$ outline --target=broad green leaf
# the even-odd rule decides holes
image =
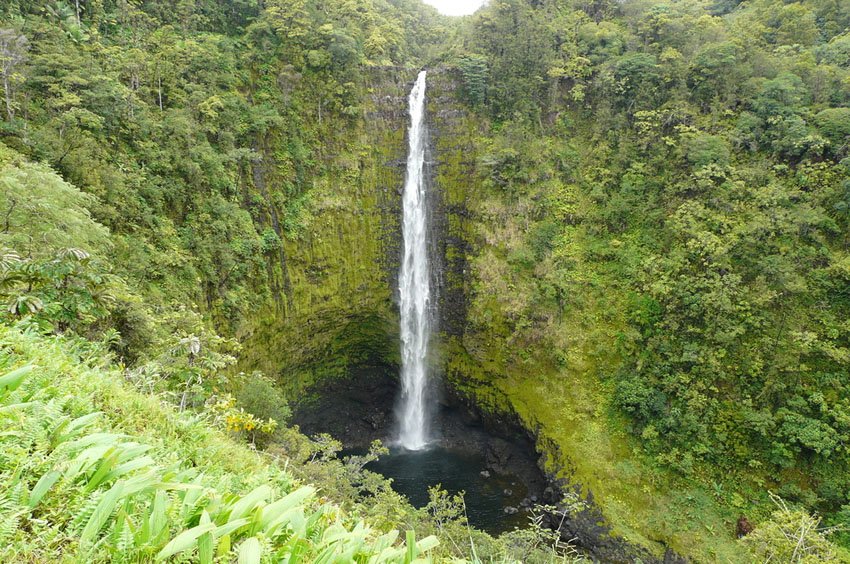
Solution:
[[[103,527],[115,509],[120,498],[123,492],[123,485],[120,481],[103,494],[100,500],[82,533],[80,539],[80,544],[86,544],[93,540]]]
[[[143,468],[147,468],[153,466],[156,462],[148,456],[143,456],[123,463],[114,468],[103,478],[103,482],[109,482],[127,474]]]
[[[29,497],[28,504],[29,508],[35,508],[40,502],[43,497],[61,476],[60,472],[53,470],[44,474],[35,485]]]
[[[262,548],[259,540],[255,537],[250,537],[240,545],[238,555],[238,564],[261,564]]]
[[[300,504],[315,493],[315,488],[308,486],[304,486],[286,495],[281,499],[264,507],[262,513],[261,526],[264,530],[275,520],[292,508]]]
[[[304,523],[303,509],[300,507],[294,507],[283,514],[263,528],[266,535],[270,536],[274,536],[279,528],[289,525],[295,530],[297,535],[300,534],[299,530],[301,525]]]
[[[21,403],[12,404],[0,407],[0,413],[6,413],[15,411],[23,408],[31,406],[39,402],[23,402]]]
[[[415,558],[416,554],[416,549],[415,532],[412,530],[407,530],[406,533],[406,546],[407,548],[404,561],[405,564],[412,564]]]
[[[85,491],[89,492],[94,490],[99,486],[106,476],[117,463],[119,459],[120,453],[116,447],[113,447],[106,451],[106,452],[94,474],[89,479]]]
[[[127,438],[128,435],[112,433],[92,433],[71,442],[66,445],[69,451],[73,452],[95,445],[101,445],[114,446],[121,439]]]
[[[103,412],[94,412],[72,420],[65,418],[50,432],[51,440],[51,446],[55,448],[56,446],[73,438],[81,431],[85,429],[89,424],[100,416]]]
[[[166,514],[168,499],[167,493],[162,490],[158,490],[155,494],[148,513],[148,517],[143,521],[140,533],[137,537],[137,546],[141,547],[149,544],[156,545],[162,532],[167,528],[168,523]]]
[[[231,548],[231,539],[230,535],[224,535],[219,539],[218,546],[216,552],[216,557],[222,558],[226,556],[230,552]]]
[[[439,541],[436,536],[431,535],[423,539],[417,543],[417,547],[420,552],[426,552],[431,550],[439,545]]]
[[[198,540],[198,557],[200,564],[212,564],[214,555],[213,536],[213,532],[209,531],[201,535]],[[205,525],[211,523],[210,517],[207,511],[204,511],[201,516],[200,523],[201,525]]]
[[[225,524],[217,527],[214,533],[214,537],[219,538],[219,537],[229,535],[235,531],[246,525],[250,522],[247,518],[243,518],[233,521],[229,521]]]
[[[7,373],[0,377],[0,394],[2,394],[16,390],[22,383],[24,379],[33,369],[33,365],[26,365]]]
[[[196,546],[198,538],[205,533],[213,531],[216,527],[214,523],[208,523],[206,524],[197,526],[182,532],[169,542],[156,556],[156,560],[163,560],[179,553],[192,549]]]
[[[247,494],[234,504],[229,517],[232,520],[242,518],[257,506],[260,502],[264,501],[271,495],[272,491],[270,487],[264,484]]]

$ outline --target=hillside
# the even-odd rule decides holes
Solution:
[[[155,399],[127,388],[119,370],[103,364],[102,351],[84,343],[45,339],[16,328],[1,329],[0,417],[3,421],[0,509],[0,557],[6,562],[42,562],[64,557],[94,562],[129,562],[158,560],[211,562],[238,558],[239,562],[257,562],[285,558],[289,561],[328,561],[411,562],[426,555],[438,543],[433,536],[417,542],[412,534],[398,544],[398,531],[380,532],[318,495],[316,488],[298,482],[271,459],[231,440],[202,418],[181,415]]]

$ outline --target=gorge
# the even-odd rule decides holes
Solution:
[[[850,43],[849,0],[490,0],[470,17],[446,18],[418,0],[11,0],[0,3],[0,546],[2,562],[286,561],[290,560],[552,562],[723,562],[850,561]]]
[[[418,73],[408,95],[407,153],[403,187],[401,191],[399,268],[397,285],[400,346],[400,376],[392,378],[393,365],[358,366],[330,386],[317,385],[311,389],[316,398],[298,405],[293,419],[308,436],[325,432],[342,441],[346,454],[363,454],[374,439],[382,440],[390,446],[390,452],[366,467],[393,480],[393,487],[419,508],[429,503],[428,488],[441,485],[452,496],[466,491],[466,514],[471,524],[495,534],[526,526],[534,501],[542,500],[546,481],[538,467],[533,445],[518,427],[497,428],[484,424],[475,410],[445,396],[454,393],[439,386],[440,365],[432,343],[432,330],[440,319],[436,286],[446,275],[439,268],[447,263],[437,243],[440,225],[446,223],[445,208],[429,209],[444,199],[437,194],[439,166],[433,166],[436,139],[428,136],[429,113],[426,103],[426,70]]]

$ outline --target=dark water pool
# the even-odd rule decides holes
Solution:
[[[450,493],[464,492],[468,520],[474,527],[496,534],[528,525],[528,513],[523,510],[523,500],[542,498],[547,485],[545,477],[540,470],[534,446],[520,430],[508,427],[490,428],[476,412],[459,402],[447,400],[439,405],[432,422],[435,440],[431,448],[421,451],[409,451],[391,448],[391,453],[366,467],[393,480],[394,489],[409,499],[412,504],[421,507],[428,503],[428,488],[439,484]],[[348,377],[311,388],[293,408],[293,420],[308,437],[327,432],[345,445],[341,456],[365,454],[373,440],[381,440],[386,444],[396,433],[394,411],[398,390],[398,367],[366,367],[352,370]]]
[[[445,490],[453,494],[463,492],[469,523],[475,527],[495,534],[526,526],[528,522],[528,514],[520,506],[520,502],[527,496],[527,488],[517,476],[502,475],[486,470],[484,457],[472,453],[438,447],[434,447],[426,450],[412,451],[401,449],[391,449],[391,453],[368,465],[368,469],[392,479],[393,489],[407,497],[414,506],[421,507],[429,502],[428,489],[439,484]],[[504,511],[506,507],[517,508],[518,512],[512,515]],[[482,475],[483,471],[490,476]]]

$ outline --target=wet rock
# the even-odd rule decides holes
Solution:
[[[688,564],[688,560],[675,552],[671,549],[667,548],[663,557],[662,564]]]
[[[510,515],[516,514],[519,510],[515,507],[511,506],[508,506],[504,508],[504,513]]]
[[[568,542],[589,556],[594,561],[618,564],[630,564],[638,561],[648,564],[657,564],[661,562],[645,549],[631,544],[624,539],[611,534],[611,530],[600,510],[593,500],[592,494],[588,494],[584,501],[584,509],[565,513],[568,509],[559,503],[557,510],[545,512],[543,524],[558,532],[562,541]],[[562,483],[560,488],[560,497],[567,493],[581,493],[577,486],[566,485]],[[553,489],[558,483],[553,480]]]
[[[488,468],[500,472],[505,473],[510,466],[515,456],[515,448],[508,442],[499,438],[494,438],[488,441],[485,458]]]
[[[365,422],[369,424],[372,429],[375,430],[383,429],[387,424],[387,413],[375,410],[363,418]]]
[[[741,538],[749,534],[753,531],[754,527],[750,522],[745,516],[741,515],[738,519],[736,525],[736,532],[737,538]]]
[[[364,367],[353,372],[350,378],[318,385],[304,395],[304,399],[293,407],[293,422],[299,425],[302,431],[309,436],[326,432],[342,442],[346,448],[367,449],[373,439],[389,436],[392,423],[392,409],[395,399],[394,381],[396,372],[395,367],[381,366]]]

